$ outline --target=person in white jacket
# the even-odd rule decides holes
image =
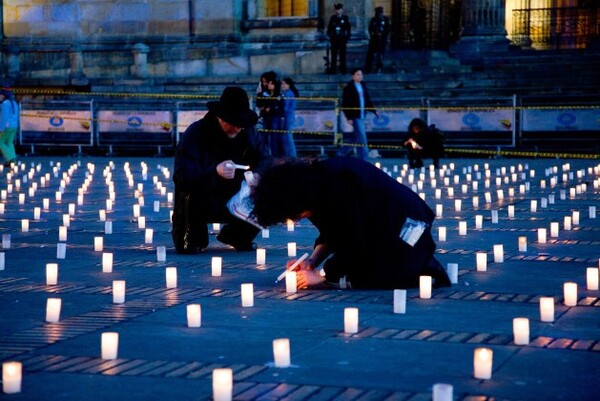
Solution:
[[[4,158],[4,165],[8,167],[12,163],[16,161],[16,153],[14,143],[14,139],[17,132],[19,121],[19,106],[11,89],[7,87],[3,87],[0,90],[1,112],[0,119],[0,151]]]

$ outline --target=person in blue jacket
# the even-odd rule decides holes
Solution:
[[[19,120],[19,105],[15,99],[13,91],[5,85],[0,91],[1,112],[0,119],[0,152],[4,158],[4,165],[8,167],[12,163],[16,161],[16,153],[14,143],[14,139],[18,130]]]
[[[418,287],[420,275],[430,275],[434,280],[434,287],[450,286],[450,281],[444,269],[434,257],[436,247],[430,231],[436,215],[417,194],[368,162],[355,158],[332,158],[324,160],[296,160],[274,165],[261,172],[259,181],[253,189],[252,198],[254,204],[253,215],[262,226],[269,226],[288,220],[309,219],[319,232],[311,256],[299,264],[298,271],[298,288],[326,283],[336,287],[347,288],[372,288],[385,289]],[[323,263],[324,276],[316,269]]]
[[[254,127],[258,118],[255,112],[250,109],[248,95],[244,89],[237,87],[226,87],[218,101],[208,102],[209,112],[201,119],[191,124],[183,134],[177,146],[174,164],[175,201],[172,220],[172,234],[177,253],[196,253],[209,245],[207,223],[218,222],[225,223],[217,237],[219,241],[230,245],[239,251],[249,251],[255,248],[253,241],[258,232],[258,228],[232,215],[227,207],[227,203],[240,189],[244,176],[244,170],[238,166],[248,166],[252,170],[270,161],[270,153],[264,141],[264,136],[258,135]]]

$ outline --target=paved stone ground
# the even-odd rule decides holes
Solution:
[[[599,174],[595,160],[483,160],[465,159],[445,160],[448,182],[438,176],[435,189],[426,170],[423,189],[414,184],[435,211],[437,203],[443,205],[443,214],[434,225],[435,238],[439,226],[447,226],[447,241],[438,243],[438,259],[444,264],[459,263],[459,282],[451,288],[434,290],[431,299],[420,299],[418,289],[409,290],[406,314],[393,314],[393,291],[317,290],[286,293],[284,283],[273,284],[287,261],[287,242],[297,242],[299,255],[310,250],[317,231],[306,221],[301,221],[292,233],[282,226],[271,228],[269,238],[257,238],[258,246],[266,248],[267,265],[257,267],[254,253],[237,253],[212,238],[208,251],[196,256],[175,255],[170,238],[168,193],[174,188],[165,174],[172,165],[170,158],[102,158],[34,157],[22,159],[21,169],[10,177],[6,168],[0,174],[0,190],[14,189],[1,201],[0,232],[11,236],[10,248],[4,248],[5,266],[0,273],[0,360],[23,362],[22,392],[0,397],[17,400],[203,400],[212,398],[212,369],[225,366],[234,370],[234,400],[430,400],[433,383],[452,383],[456,400],[597,400],[600,389],[600,292],[586,289],[586,267],[599,267],[600,219],[590,217],[590,206],[600,207]],[[493,375],[489,381],[473,378],[473,352],[480,347],[493,349]],[[290,338],[292,368],[275,368],[273,362],[272,339]],[[119,332],[118,360],[101,360],[100,342],[101,332]],[[513,344],[512,321],[514,317],[529,317],[531,343],[524,346]],[[66,259],[56,259],[60,227],[71,203],[76,205],[68,231]],[[144,233],[133,214],[138,185],[145,201],[140,213],[154,232],[153,244],[145,244]],[[539,297],[554,296],[556,320],[550,324],[539,321]],[[357,334],[344,334],[343,316],[345,307],[358,307],[360,318]],[[110,185],[114,185],[115,205],[106,215],[113,224],[113,234],[106,234],[97,210],[105,209]],[[55,297],[63,300],[59,323],[45,323],[46,299]],[[104,238],[104,252],[114,253],[114,272],[102,273],[102,252],[93,250],[96,236]],[[202,328],[186,327],[186,304],[202,304]],[[241,283],[254,283],[255,305],[250,308],[241,307],[240,288]],[[564,306],[563,287],[564,282],[578,283],[577,306]],[[126,303],[112,303],[112,280],[126,280]],[[58,285],[45,285],[45,264],[59,263]],[[178,267],[178,288],[166,289],[165,267]],[[211,257],[223,256],[223,276],[211,277]],[[396,177],[405,160],[381,160],[381,164]],[[475,252],[488,253],[488,271],[476,271]],[[578,210],[581,221],[566,231],[562,222]],[[494,244],[504,245],[504,263],[493,262]],[[156,246],[167,246],[166,262],[157,262]],[[537,228],[549,229],[546,245],[537,241]],[[518,251],[518,236],[527,236],[527,252]],[[561,225],[557,239],[549,235],[552,221]],[[78,191],[88,179],[82,205],[77,205]],[[467,221],[468,231],[464,236],[458,233],[459,221]],[[54,198],[63,179],[64,192],[61,202]],[[29,232],[22,232],[21,219],[30,219]],[[483,227],[476,230],[474,218],[483,215]],[[502,181],[504,199],[499,199],[497,177]],[[486,162],[489,166],[490,188],[485,187]],[[34,207],[42,207],[40,220],[34,220]],[[538,200],[537,213],[530,210],[530,200]],[[462,211],[455,211],[455,199],[462,199]],[[492,210],[498,210],[499,222],[492,223]],[[514,205],[514,218],[508,218],[508,205]],[[43,210],[43,198],[49,198],[49,210]],[[479,207],[473,207],[473,196],[479,196]],[[447,187],[454,187],[454,196],[449,196]],[[475,192],[472,181],[479,181]],[[35,195],[29,192],[36,183]]]

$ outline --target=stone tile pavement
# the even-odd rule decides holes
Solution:
[[[271,227],[268,238],[257,237],[258,246],[266,250],[266,265],[257,265],[254,252],[238,253],[217,241],[212,233],[210,246],[204,253],[192,256],[176,255],[171,244],[169,222],[172,160],[164,158],[30,157],[21,159],[18,171],[0,171],[0,226],[4,264],[0,274],[0,361],[21,361],[23,369],[22,392],[0,395],[3,400],[211,400],[214,368],[231,368],[234,400],[431,400],[434,383],[450,383],[456,400],[597,400],[600,389],[600,291],[587,289],[586,268],[594,267],[597,278],[600,254],[600,220],[594,217],[594,208],[600,207],[600,172],[596,160],[518,159],[445,159],[444,176],[424,170],[412,174],[404,169],[405,160],[383,159],[380,166],[422,194],[433,210],[442,209],[433,229],[436,240],[440,227],[446,227],[446,241],[439,241],[437,257],[443,264],[458,263],[458,283],[450,288],[433,290],[431,299],[420,298],[418,289],[407,290],[406,314],[393,313],[393,291],[314,290],[286,293],[285,283],[273,284],[288,259],[287,243],[296,242],[298,255],[310,251],[317,233],[307,220],[299,222],[291,232],[284,226]],[[473,374],[473,353],[478,347],[493,350],[492,379],[476,379]],[[274,367],[272,340],[288,337],[291,348],[291,368]],[[101,335],[105,332],[119,333],[118,359],[101,359]],[[529,318],[530,344],[514,345],[513,319],[517,317]],[[353,334],[344,333],[344,308],[359,308],[359,331]],[[49,298],[61,298],[60,322],[46,323],[46,303]],[[186,305],[201,304],[202,327],[187,328]],[[555,321],[540,321],[540,297],[553,297]],[[254,284],[254,307],[241,306],[240,284]],[[126,281],[125,303],[113,304],[112,281]],[[577,283],[576,306],[565,306],[563,283]],[[58,263],[58,284],[46,285],[47,263]],[[153,234],[152,243],[146,243],[145,231],[133,211],[136,204]],[[177,267],[177,288],[166,288],[166,267]],[[211,276],[211,259],[222,256],[222,277]],[[113,272],[103,273],[103,253],[113,253]],[[72,207],[66,241],[59,238],[59,228]],[[487,271],[477,271],[477,252],[487,253]],[[100,220],[99,210],[105,210],[113,234],[105,233],[106,223]],[[494,245],[503,245],[503,261],[494,261]],[[57,243],[67,244],[65,259],[57,259]],[[157,261],[158,246],[166,246],[166,261]],[[94,251],[94,237],[103,237],[103,251]],[[547,243],[538,241],[539,228],[547,229]],[[111,187],[115,192],[112,210],[106,210]],[[528,250],[519,250],[518,237],[526,237]],[[466,235],[459,235],[459,222],[466,222]],[[552,223],[558,223],[558,236],[551,236]],[[24,233],[22,219],[29,219],[29,230]],[[571,219],[571,230],[565,229],[565,218]],[[481,216],[481,228],[476,228],[476,214]],[[462,200],[460,211],[456,211],[456,200]],[[537,211],[532,211],[532,201],[537,201]]]

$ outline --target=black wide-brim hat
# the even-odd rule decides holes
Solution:
[[[246,91],[239,87],[226,87],[223,92],[219,101],[213,101],[206,103],[210,111],[215,113],[219,118],[232,125],[241,128],[248,128],[256,125],[258,118],[257,114],[250,109],[249,99]]]

